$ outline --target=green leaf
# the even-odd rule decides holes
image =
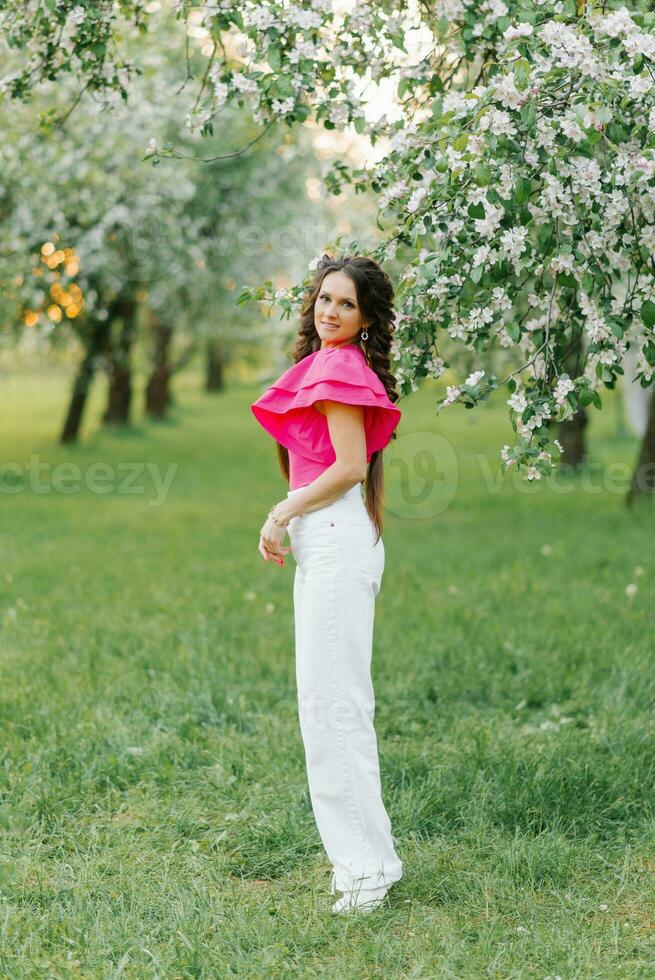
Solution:
[[[622,338],[626,330],[626,326],[623,320],[617,316],[610,316],[608,320],[612,333],[618,338]]]
[[[505,282],[510,274],[511,270],[507,261],[502,261],[496,263],[492,268],[491,272],[493,280],[496,282]]]
[[[607,132],[609,139],[616,143],[625,142],[628,138],[628,131],[621,123],[611,123],[608,127]]]
[[[530,79],[531,69],[530,63],[525,58],[521,58],[514,64],[514,75],[517,89],[524,90],[528,85]]]
[[[519,177],[516,183],[513,194],[513,199],[516,204],[521,205],[525,204],[529,199],[531,191],[531,181],[526,178]]]
[[[487,186],[490,184],[492,177],[492,171],[488,164],[480,163],[475,168],[474,175],[474,179],[477,186]]]
[[[515,321],[511,321],[504,326],[508,334],[514,342],[518,342],[520,338],[520,324]]]
[[[604,384],[609,385],[613,384],[615,380],[613,373],[607,365],[599,363],[596,366],[595,370],[596,376],[602,380]]]
[[[483,219],[486,213],[484,207],[482,203],[476,204],[470,204],[467,209],[470,217],[477,219]]]
[[[268,51],[267,57],[268,63],[273,71],[276,72],[280,70],[281,64],[281,54],[279,48],[271,46]]]
[[[655,303],[650,300],[646,300],[643,304],[640,311],[642,320],[646,326],[651,327],[655,326]]]
[[[535,125],[537,120],[536,108],[530,103],[528,103],[523,106],[520,113],[522,122],[525,127],[529,128]]]
[[[460,297],[462,305],[466,307],[471,306],[474,302],[477,294],[477,290],[475,284],[470,278],[467,278],[460,292]]]
[[[648,342],[643,348],[644,357],[649,365],[655,366],[655,342]]]

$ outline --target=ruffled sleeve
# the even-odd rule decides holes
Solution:
[[[256,419],[271,436],[287,448],[307,458],[329,465],[336,459],[326,418],[313,407],[317,401],[326,400],[364,406],[364,421],[368,462],[374,452],[383,449],[388,443],[401,417],[401,411],[389,398],[381,381],[367,363],[363,352],[355,344],[343,347],[320,349],[292,366],[251,405],[251,410]]]

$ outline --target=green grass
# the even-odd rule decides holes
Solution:
[[[484,480],[498,471],[498,448],[512,436],[501,399],[470,414],[458,406],[434,417],[435,390],[427,388],[404,402],[399,438],[387,452],[386,566],[376,612],[374,671],[383,789],[406,872],[383,909],[366,918],[330,916],[329,870],[311,814],[296,709],[293,655],[292,557],[283,569],[261,560],[257,533],[271,504],[286,495],[271,441],[249,414],[256,387],[207,396],[192,373],[179,379],[172,421],[159,426],[138,419],[127,434],[101,431],[102,390],[95,391],[80,447],[56,445],[68,381],[55,375],[6,377],[0,383],[0,434],[5,472],[0,587],[0,977],[76,977],[555,978],[655,978],[655,665],[655,516],[649,499],[631,513],[609,483],[613,462],[633,463],[637,443],[620,435],[615,403],[591,418],[592,467],[587,474],[522,492],[508,477],[495,493]],[[170,492],[161,506],[152,506],[152,483],[140,494],[120,492],[117,478],[108,494],[56,492],[53,466],[73,462],[84,475],[93,463],[177,465]],[[45,493],[34,492],[24,463],[40,460]]]

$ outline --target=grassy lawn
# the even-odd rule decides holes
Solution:
[[[328,867],[311,813],[296,708],[290,555],[284,568],[263,561],[257,550],[258,531],[271,504],[287,495],[270,441],[247,407],[260,391],[243,387],[208,397],[192,372],[179,379],[171,421],[158,426],[138,419],[127,434],[101,431],[102,391],[96,390],[80,447],[60,447],[55,443],[67,396],[66,377],[28,375],[0,380],[0,435],[5,471],[0,578],[0,977],[83,977],[552,978],[655,978],[655,510],[649,500],[631,514],[624,506],[625,466],[636,458],[636,440],[621,436],[616,402],[591,417],[592,466],[584,474],[546,486],[497,481],[499,448],[512,437],[502,400],[470,414],[457,405],[435,418],[433,387],[407,398],[397,441],[387,452],[386,566],[376,612],[374,671],[383,789],[406,873],[383,908],[367,918],[332,917]],[[108,463],[105,492],[74,491],[75,471],[54,471],[62,461],[75,464],[83,478],[94,463]],[[168,494],[158,505],[151,473],[176,466]]]

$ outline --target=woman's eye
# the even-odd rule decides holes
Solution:
[[[319,299],[329,300],[330,297],[323,294],[323,296],[319,296]],[[348,306],[352,306],[352,304],[349,299],[347,299],[343,302]]]
[[[325,294],[321,294],[319,298],[320,300],[329,301],[329,297]],[[353,304],[349,301],[344,301],[344,303],[348,306],[353,307]]]

